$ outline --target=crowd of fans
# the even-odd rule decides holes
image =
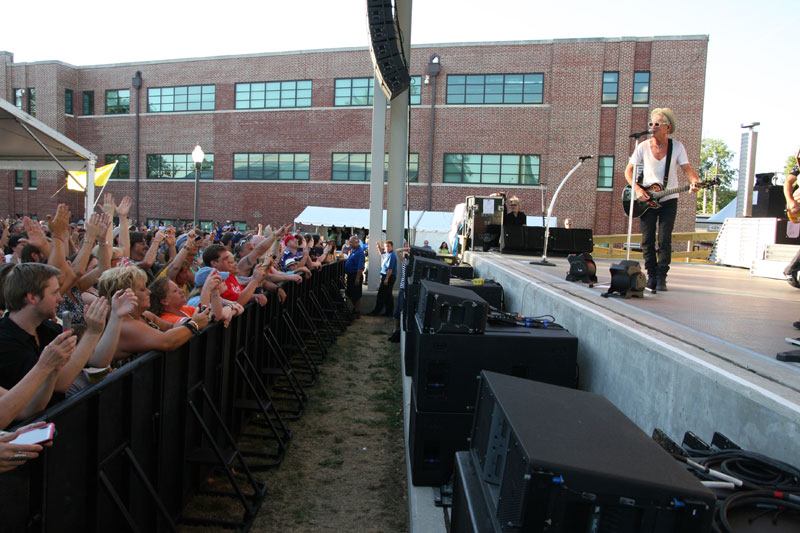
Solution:
[[[0,254],[0,397],[0,430],[27,418],[92,385],[109,372],[151,350],[172,351],[216,321],[226,326],[251,302],[264,307],[269,298],[286,299],[282,284],[304,282],[325,264],[342,257],[337,245],[340,234],[332,232],[326,241],[318,235],[293,235],[288,224],[275,230],[268,226],[247,232],[222,224],[207,232],[187,225],[149,228],[134,225],[127,219],[132,203],[127,196],[117,204],[109,193],[104,196],[101,211],[73,224],[68,206],[60,204],[55,214],[39,221],[26,217],[0,222],[0,244],[7,254]],[[41,445],[11,443],[22,432],[40,426],[41,422],[10,433],[0,432],[0,473],[39,455]],[[355,235],[347,243],[348,263],[356,262],[359,283],[363,281],[364,243]]]

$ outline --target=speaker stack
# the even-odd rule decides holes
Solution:
[[[435,486],[447,483],[453,472],[453,463],[456,451],[467,449],[475,405],[479,373],[484,369],[570,387],[577,386],[577,338],[560,329],[541,329],[487,325],[486,318],[488,304],[472,290],[422,280],[417,312],[414,318],[414,355],[410,367],[412,378],[412,405],[409,433],[409,450],[413,485]],[[410,347],[406,336],[406,351]]]
[[[485,371],[481,375],[469,452],[457,454],[451,532],[499,532],[540,531],[665,532],[700,533],[710,531],[716,499],[712,493],[605,398],[594,394]]]
[[[502,226],[502,220],[504,209],[504,204],[501,197],[491,197],[467,196],[467,216],[466,227],[467,243],[465,248],[472,251],[488,251],[491,247],[499,248]]]
[[[411,80],[407,60],[404,54],[395,11],[391,0],[367,0],[367,16],[371,40],[370,50],[376,75],[387,98],[391,100],[409,88]]]

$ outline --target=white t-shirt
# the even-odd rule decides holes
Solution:
[[[664,172],[665,174],[666,156],[659,161],[654,157],[650,146],[650,141],[639,143],[629,161],[634,167],[644,165],[644,170],[642,186],[645,188],[655,183],[663,184]],[[679,186],[677,173],[678,167],[688,163],[688,157],[684,145],[679,141],[673,140],[673,147],[672,156],[667,183],[664,189],[674,188]],[[666,196],[659,200],[662,201],[678,197],[678,193]],[[634,180],[637,180],[637,173],[634,171]]]

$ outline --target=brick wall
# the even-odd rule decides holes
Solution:
[[[373,69],[367,48],[83,67],[74,67],[60,63],[8,64],[1,93],[10,95],[13,87],[37,87],[37,117],[98,155],[98,166],[104,164],[104,154],[129,153],[132,178],[135,170],[135,91],[131,89],[131,114],[103,116],[106,89],[128,89],[136,71],[142,71],[140,131],[140,217],[191,219],[193,211],[193,183],[145,179],[147,153],[190,153],[196,143],[215,156],[215,179],[201,184],[201,218],[273,223],[291,220],[307,205],[368,208],[369,184],[331,182],[331,152],[370,152],[372,108],[334,108],[334,78],[372,76]],[[645,128],[650,108],[671,106],[679,120],[676,137],[686,145],[693,167],[699,164],[707,38],[665,38],[585,39],[463,45],[418,46],[411,50],[411,74],[423,76],[431,53],[440,54],[442,69],[437,81],[432,210],[449,211],[467,196],[505,190],[520,197],[525,213],[540,216],[543,194],[546,206],[562,179],[582,155],[594,155],[563,188],[553,213],[560,218],[571,217],[578,227],[592,227],[597,234],[625,232],[626,222],[618,201],[624,184],[623,172],[633,145],[627,135]],[[444,153],[536,154],[540,156],[540,186],[454,185],[442,183]],[[447,74],[543,73],[545,101],[540,105],[446,105]],[[244,182],[232,180],[234,152],[309,152],[311,181],[306,182]],[[244,111],[234,109],[235,83],[312,79],[312,108]],[[147,87],[215,84],[217,109],[213,112],[147,114]],[[64,192],[49,198],[62,183],[60,172],[39,172],[38,191],[14,190],[10,184],[0,203],[0,212],[51,213],[57,201],[68,201],[76,213],[82,213],[80,194]],[[421,105],[412,106],[410,121],[410,151],[419,154],[419,183],[410,185],[410,208],[425,209],[427,200],[431,85],[422,85]],[[651,71],[651,98],[648,106],[632,105],[633,71]],[[615,156],[614,190],[597,190],[597,155]],[[602,72],[619,71],[619,104],[601,107]],[[691,230],[694,225],[694,203],[689,200],[681,202],[677,230]],[[110,182],[106,190],[117,196],[134,194],[134,179]],[[80,117],[83,90],[95,91],[95,116]],[[64,116],[64,88],[74,89],[75,116]],[[7,183],[13,183],[12,172],[1,172]]]

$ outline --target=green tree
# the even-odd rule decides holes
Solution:
[[[721,182],[717,189],[717,210],[711,205],[713,197],[713,189],[709,189],[706,194],[707,212],[715,212],[732,200],[736,195],[737,191],[733,189],[733,183],[737,175],[737,170],[730,166],[735,154],[729,149],[725,142],[719,139],[707,139],[702,139],[701,148],[701,161],[698,173],[702,180],[718,178]],[[703,203],[703,191],[698,191],[697,211],[702,213]]]
[[[784,175],[787,177],[796,164],[798,166],[798,154],[793,154],[787,157],[786,163],[784,171]]]

